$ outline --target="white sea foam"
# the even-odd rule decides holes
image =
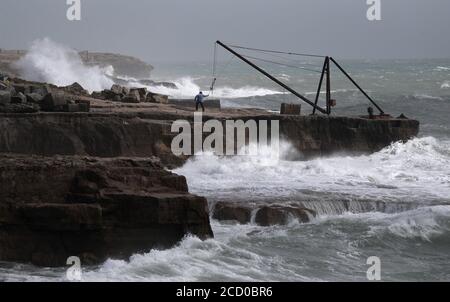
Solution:
[[[356,213],[348,212],[338,215],[325,215],[315,218],[311,224],[322,225],[330,224],[337,225],[363,226],[368,230],[360,234],[361,238],[373,240],[375,237],[384,240],[388,240],[386,236],[394,240],[400,238],[413,240],[418,239],[430,242],[441,236],[448,236],[450,229],[450,205],[438,205],[434,206],[425,206],[410,210],[397,213],[384,213],[380,212]]]
[[[437,71],[450,71],[450,67],[441,66],[437,66],[435,69]]]
[[[450,81],[444,81],[446,82],[442,83],[440,88],[443,89],[445,89],[450,88]]]
[[[113,82],[108,76],[113,75],[113,70],[112,66],[101,68],[97,66],[88,66],[84,65],[78,53],[74,50],[53,41],[48,38],[35,40],[25,56],[15,63],[15,67],[20,71],[20,76],[26,80],[45,82],[61,86],[69,85],[75,82],[77,82],[90,92],[104,89],[108,89],[112,86]]]
[[[433,207],[429,207],[421,208],[411,211],[394,215],[394,217],[389,217],[389,222],[387,229],[390,233],[403,238],[419,238],[427,241],[431,241],[435,238],[443,234],[448,234],[449,228],[449,223],[445,224],[445,221],[450,222],[450,206],[435,206]],[[383,230],[383,228],[376,227],[372,228],[375,232]]]
[[[228,196],[232,195],[255,199],[259,197],[265,198],[297,196],[300,190],[310,190],[320,192],[326,188],[326,192],[343,193],[359,196],[363,198],[387,199],[418,200],[426,201],[435,198],[443,198],[448,199],[450,195],[450,172],[447,168],[450,164],[450,142],[438,140],[430,137],[412,139],[405,143],[395,143],[379,152],[370,155],[354,156],[336,156],[305,161],[276,160],[269,154],[262,153],[259,157],[243,156],[229,157],[201,156],[191,159],[184,166],[174,171],[186,176],[192,191],[209,196]],[[284,154],[293,148],[287,148],[283,142],[281,150]]]
[[[441,97],[437,96],[433,96],[425,94],[415,94],[414,97],[417,98],[423,99],[438,100],[445,100]]]
[[[359,90],[357,89],[333,89],[335,90],[330,90],[331,93],[343,93],[352,92],[356,92]],[[316,95],[317,93],[317,91],[309,91],[304,93],[306,95]],[[327,92],[325,91],[321,91],[320,94],[324,94]]]
[[[85,273],[83,277],[85,281],[106,281],[110,280],[127,281],[189,281],[260,281],[275,280],[286,281],[290,280],[309,281],[314,279],[304,277],[296,271],[295,267],[276,255],[263,255],[258,251],[251,248],[251,237],[266,238],[279,233],[277,229],[264,229],[260,227],[248,225],[223,225],[213,221],[216,238],[204,241],[192,236],[185,237],[177,246],[167,250],[154,250],[144,254],[138,254],[131,257],[130,261],[114,260],[108,260],[100,268]]]
[[[130,86],[143,86],[148,88],[151,92],[168,95],[174,98],[193,98],[201,89],[201,87],[195,83],[194,79],[190,77],[185,77],[169,81],[176,85],[176,89],[168,87],[162,85],[148,86],[140,84],[137,80],[136,82],[131,81]],[[219,86],[214,89],[211,97],[226,99],[233,98],[245,98],[249,97],[270,95],[279,94],[283,94],[286,92],[282,92],[265,88],[249,86],[245,86],[237,88],[234,88],[226,86]],[[203,90],[207,93],[210,91]]]
[[[287,74],[283,73],[282,73],[278,75],[279,78],[284,81],[289,81],[291,78],[291,76]]]
[[[359,214],[349,213],[342,215],[336,219],[343,219],[349,222],[353,222],[360,221],[369,226],[368,236],[388,236],[399,237],[407,239],[420,239],[426,241],[431,241],[435,238],[445,234],[446,236],[450,230],[450,205],[440,205],[438,206],[428,206],[398,213],[386,214],[388,213],[363,213]],[[321,223],[337,218],[335,217],[328,217],[317,220]]]

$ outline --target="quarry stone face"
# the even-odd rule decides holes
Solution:
[[[128,158],[102,159],[89,157],[67,156],[46,157],[36,156],[2,155],[0,169],[0,260],[31,263],[42,266],[64,266],[68,256],[77,256],[86,264],[96,264],[111,258],[125,259],[134,253],[148,251],[152,248],[171,247],[189,233],[204,239],[213,236],[209,221],[206,199],[188,193],[185,178],[164,170],[157,159],[138,159]]]

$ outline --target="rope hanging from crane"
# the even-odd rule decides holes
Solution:
[[[212,74],[212,81],[210,87],[210,92],[212,96],[214,89],[214,87],[218,77],[219,77],[221,72],[222,74],[230,64],[235,57],[235,55],[231,54],[229,58],[220,70],[219,70],[217,66],[218,57],[217,50],[217,43],[215,43],[214,46],[214,56]]]
[[[210,94],[212,95],[214,90],[214,86],[216,81],[216,69],[217,51],[217,43],[214,43],[214,51],[213,60],[212,77],[212,82],[210,88]]]

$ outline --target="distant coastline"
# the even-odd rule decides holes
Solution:
[[[79,51],[78,53],[84,64],[91,66],[99,66],[101,67],[112,66],[117,74],[131,76],[138,78],[149,78],[149,76],[154,67],[150,64],[136,57],[126,55],[103,52],[93,52],[85,50],[83,51]],[[17,62],[28,52],[25,50],[13,50],[0,48],[0,71],[8,74],[11,76],[18,76],[18,72],[11,63]]]

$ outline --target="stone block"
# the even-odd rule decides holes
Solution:
[[[301,111],[301,105],[299,104],[292,104],[282,103],[281,105],[280,114],[291,115],[300,115]]]

